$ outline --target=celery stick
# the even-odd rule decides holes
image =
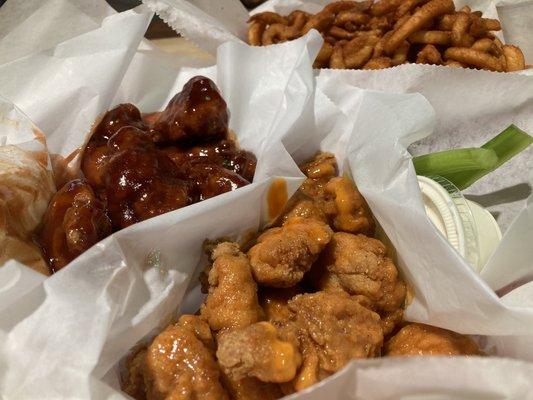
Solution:
[[[497,168],[525,149],[531,144],[533,143],[533,138],[525,132],[520,129],[513,124],[512,124],[498,135],[488,142],[484,144],[481,148],[492,150],[498,155],[498,162],[495,168]]]
[[[426,176],[437,175],[447,178],[455,174],[467,171],[477,172],[489,169],[493,167],[497,164],[498,160],[496,153],[492,150],[488,149],[470,148],[464,149],[457,149],[439,152],[418,156],[413,158],[413,163],[417,174]]]
[[[461,190],[465,189],[471,185],[482,177],[496,169],[533,143],[533,138],[523,131],[514,125],[511,125],[501,133],[478,149],[474,148],[451,150],[414,157],[413,161],[417,174],[428,176],[433,175],[439,175],[451,181],[455,186]]]
[[[533,138],[523,131],[514,125],[511,125],[488,142],[484,144],[481,148],[495,151],[498,158],[497,162],[492,168],[475,172],[463,172],[456,174],[452,177],[454,184],[461,190],[466,189],[482,177],[495,170],[516,155],[527,148],[533,142]]]

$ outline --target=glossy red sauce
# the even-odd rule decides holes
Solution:
[[[41,245],[53,270],[58,270],[98,241],[115,231],[144,220],[238,188],[251,183],[255,172],[256,158],[251,152],[239,149],[234,141],[229,139],[227,106],[213,82],[206,77],[193,77],[169,103],[162,112],[142,116],[139,110],[132,104],[121,104],[106,113],[96,126],[82,154],[81,167],[85,180],[70,181],[55,195],[50,204],[39,239]]]

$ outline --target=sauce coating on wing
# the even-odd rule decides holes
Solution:
[[[482,355],[476,343],[469,337],[445,329],[418,323],[411,323],[402,328],[398,333],[389,340],[385,347],[385,353],[389,356],[443,355]]]
[[[201,76],[197,76],[191,79],[183,88],[169,103],[167,107],[159,116],[153,126],[152,134],[155,142],[173,142],[182,145],[187,145],[214,140],[224,139],[227,134],[229,116],[226,103],[218,91],[215,84],[209,79]]]
[[[238,148],[234,140],[229,139],[227,106],[213,82],[207,78],[198,76],[191,79],[169,103],[164,111],[143,115],[133,104],[121,104],[108,111],[96,125],[81,157],[81,168],[86,180],[84,184],[94,200],[98,202],[99,215],[111,224],[99,228],[97,236],[93,233],[94,229],[86,231],[82,229],[77,231],[77,242],[92,244],[110,234],[114,230],[118,230],[139,222],[236,189],[248,184],[253,180],[257,159],[252,153]],[[50,262],[63,266],[83,251],[79,244],[74,252],[56,244],[53,251],[50,244],[59,239],[42,237],[43,246],[52,256]],[[74,205],[74,197],[61,196],[62,209],[72,209],[81,212],[78,205]],[[55,227],[45,226],[43,235],[53,232]],[[51,223],[57,217],[50,217],[44,225]]]
[[[68,183],[53,196],[44,218],[44,226],[38,238],[53,272],[56,272],[93,245],[111,233],[111,223],[105,212],[101,203],[96,197],[91,187],[83,180],[75,180]]]
[[[148,128],[142,120],[140,111],[133,104],[120,104],[106,113],[94,130],[84,150],[81,162],[81,169],[90,185],[96,189],[103,186],[103,176],[105,169],[105,165],[112,152],[107,145],[109,139],[122,128],[127,127],[133,127],[142,130],[147,130]]]

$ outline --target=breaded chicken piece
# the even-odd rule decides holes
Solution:
[[[295,218],[288,219],[280,228],[271,228],[258,237],[257,243],[248,252],[253,275],[258,284],[266,286],[282,288],[290,287],[297,284],[315,261],[320,253],[329,242],[332,235],[331,227],[324,223],[313,219]]]
[[[241,329],[236,329],[221,335],[218,340],[217,358],[221,367],[225,373],[236,379],[242,379],[246,377],[255,377],[264,382],[271,382],[278,383],[291,381],[295,376],[302,360],[296,342],[281,340],[277,328],[269,322],[262,321]]]
[[[379,240],[362,235],[357,235],[341,232],[334,234],[330,243],[323,253],[318,263],[325,273],[318,285],[320,289],[330,290],[334,288],[340,288],[352,295],[361,295],[367,297],[373,305],[373,309],[380,312],[392,312],[401,307],[405,299],[406,293],[406,285],[398,278],[398,271],[391,259],[386,256],[386,246]]]
[[[288,301],[296,295],[303,292],[301,288],[297,286],[285,289],[268,288],[264,287],[259,289],[259,302],[264,311],[267,320],[276,322],[289,320],[292,314],[288,306]]]
[[[327,152],[319,152],[311,159],[301,165],[300,169],[308,178],[313,179],[330,179],[338,174],[338,168],[335,156],[331,153]]]
[[[288,206],[288,211],[284,214],[282,218],[282,223],[293,217],[310,218],[327,223],[328,219],[326,215],[322,209],[312,200],[303,198],[300,198],[291,203],[294,204]]]
[[[146,356],[146,347],[143,346],[138,349],[129,356],[125,363],[125,372],[121,384],[122,390],[137,400],[146,400],[146,396],[143,372]]]
[[[257,285],[253,279],[249,261],[245,254],[241,253],[237,243],[225,242],[217,245],[213,251],[214,262],[209,274],[209,293],[201,309],[201,314],[207,321],[211,329],[216,332],[226,330],[245,327],[263,319],[263,313],[258,303],[257,290]]]
[[[438,355],[482,355],[476,343],[470,337],[447,330],[431,326],[418,323],[411,323],[402,328],[398,333],[389,340],[385,347],[385,355],[392,356]]]
[[[335,230],[340,231],[354,233],[360,233],[370,235],[374,232],[375,224],[364,199],[351,180],[344,177],[334,177],[327,182],[325,189],[327,200],[333,204],[326,207],[326,213],[328,213]]]
[[[379,315],[362,306],[357,299],[343,293],[316,292],[316,293],[298,295],[289,301],[289,308],[294,313],[293,326],[297,331],[303,357],[303,365],[300,370],[294,387],[300,389],[314,383],[313,378],[321,380],[345,366],[351,359],[365,358],[379,356],[383,342],[383,335]]]
[[[312,159],[304,164],[300,168],[308,178],[299,189],[297,196],[305,199],[297,202],[287,214],[287,216],[299,216],[318,219],[326,222],[328,221],[335,231],[341,231],[353,233],[360,233],[371,235],[374,231],[375,226],[372,216],[364,199],[350,179],[337,176],[338,170],[335,158],[331,153],[319,153]]]
[[[245,378],[238,380],[222,373],[222,380],[225,387],[229,393],[232,400],[275,400],[284,396],[280,389],[279,385],[272,383],[265,383],[256,378]]]
[[[158,400],[225,400],[230,399],[220,381],[220,370],[213,354],[213,341],[207,324],[197,316],[185,315],[175,324],[168,327],[155,338],[148,348],[139,352],[128,365],[130,369],[129,378],[123,387],[125,391],[137,399]]]
[[[403,308],[399,308],[390,312],[381,313],[381,322],[383,330],[384,337],[386,338],[393,333],[396,328],[402,323],[404,311]]]

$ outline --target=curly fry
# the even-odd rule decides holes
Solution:
[[[360,49],[356,52],[345,57],[344,59],[346,67],[351,69],[358,68],[362,66],[368,62],[372,55],[373,51],[373,45],[366,45]]]
[[[503,48],[504,46],[500,39],[496,37],[493,38],[494,47],[492,52],[496,57],[500,57],[503,53]]]
[[[351,39],[357,36],[357,32],[351,32],[337,26],[333,26],[329,29],[328,33],[329,35],[339,39]]]
[[[335,45],[337,43],[338,39],[332,36],[326,35],[328,34],[323,34],[324,41],[332,45]]]
[[[503,48],[503,53],[505,57],[506,63],[506,71],[510,72],[512,71],[516,71],[525,69],[525,59],[523,54],[521,50],[517,46],[509,45],[505,45]]]
[[[351,10],[366,11],[370,6],[373,2],[365,1],[361,2],[355,1],[337,1],[329,4],[324,7],[323,11],[331,13],[336,14],[342,11]]]
[[[351,40],[344,45],[343,50],[345,59],[352,54],[356,53],[358,51],[362,48],[366,46],[374,46],[379,42],[380,38],[374,35],[359,35],[359,36]]]
[[[386,53],[392,55],[398,46],[411,34],[419,29],[434,18],[454,11],[454,4],[452,0],[431,0],[416,11],[403,25],[396,29],[385,46]]]
[[[261,46],[262,44],[262,36],[264,32],[266,26],[264,23],[257,21],[253,21],[250,26],[248,32],[248,43],[253,46]]]
[[[364,13],[359,11],[349,10],[345,10],[337,14],[335,21],[335,25],[344,25],[348,23],[355,25],[362,25],[368,23],[370,19],[368,15]]]
[[[436,27],[438,30],[447,31],[451,31],[452,28],[458,15],[456,14],[446,14],[441,17],[438,22]]]
[[[263,45],[267,45],[276,44],[287,40],[287,32],[288,26],[281,24],[272,24],[264,31],[262,37],[262,41]]]
[[[399,46],[396,50],[396,51],[392,57],[392,63],[394,66],[404,64],[407,60],[408,54],[410,49],[410,45],[407,41],[403,41],[405,42]]]
[[[504,70],[504,65],[501,60],[493,56],[483,52],[469,48],[450,47],[445,51],[444,55],[446,59],[456,61],[478,68],[501,72]]]
[[[500,31],[501,29],[501,25],[499,20],[495,19],[493,19],[481,18],[481,21],[485,27],[486,30],[489,31]]]
[[[392,63],[390,58],[386,57],[380,57],[376,58],[373,58],[368,61],[363,67],[362,69],[367,70],[374,70],[388,68],[392,66]]]
[[[451,33],[444,31],[417,31],[412,34],[408,37],[408,41],[411,43],[427,44],[440,45],[449,45],[451,41]]]
[[[489,38],[484,38],[476,41],[471,47],[473,49],[485,52],[489,52],[493,53],[494,49],[498,49],[498,46],[495,45],[494,41]]]
[[[446,66],[453,67],[457,67],[462,68],[467,67],[467,66],[457,61],[452,60],[448,60],[444,62],[445,67]]]
[[[472,22],[469,15],[463,12],[459,12],[455,21],[452,27],[451,34],[451,41],[453,46],[458,47],[468,47],[466,43],[467,41],[466,36]]]
[[[326,31],[333,23],[335,19],[335,15],[329,12],[321,11],[313,16],[307,21],[302,30],[302,34],[306,34],[308,32],[312,29],[315,29],[320,32]]]
[[[265,12],[259,13],[251,16],[248,21],[249,22],[262,22],[262,23],[267,25],[278,24],[282,24],[286,25],[288,20],[284,17],[274,12],[271,12],[267,11]]]
[[[379,39],[374,48],[373,54],[372,57],[374,58],[378,58],[382,56],[384,52],[384,47],[386,42],[392,33],[393,32],[387,32],[384,36]]]
[[[502,52],[501,56],[497,57],[501,64],[502,65],[503,71],[508,71],[507,60],[504,54],[503,53],[503,49]]]
[[[482,21],[480,17],[474,16],[471,13],[471,23],[469,31],[469,34],[475,38],[482,38],[486,36],[488,32],[485,25]]]
[[[389,19],[385,16],[380,16],[378,17],[372,17],[367,24],[367,25],[370,29],[374,29],[387,30],[390,28],[390,24]]]
[[[315,61],[321,64],[325,64],[330,62],[329,61],[333,51],[333,47],[330,43],[324,42],[319,52]]]
[[[370,9],[370,13],[374,16],[381,16],[389,13],[395,10],[399,7],[403,0],[381,0],[380,2],[374,3]]]
[[[358,11],[367,12],[368,12],[374,3],[374,0],[366,0],[358,2],[357,9]]]
[[[395,18],[398,19],[411,12],[412,9],[421,4],[426,2],[428,0],[405,0],[397,9],[395,13]]]
[[[424,46],[424,47],[417,55],[416,63],[438,65],[442,64],[442,58],[440,53],[436,47],[430,44]]]
[[[461,12],[468,14],[471,13],[471,8],[467,5],[464,6],[458,11]]]
[[[393,27],[393,30],[395,30],[401,26],[406,22],[408,21],[411,16],[410,14],[407,14],[403,16],[396,21]]]
[[[306,12],[300,10],[296,10],[289,14],[288,19],[289,26],[294,29],[299,31],[303,28],[307,21],[310,16],[310,14]]]
[[[347,67],[346,66],[343,54],[343,48],[342,44],[338,41],[333,48],[333,50],[330,59],[329,67],[333,69],[344,69]]]

